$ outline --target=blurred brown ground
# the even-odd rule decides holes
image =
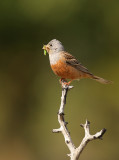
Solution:
[[[49,64],[48,56],[43,56],[42,46],[54,38],[59,39],[64,45],[66,50],[71,53],[80,60],[80,62],[96,75],[103,77],[115,82],[111,85],[103,85],[91,80],[82,80],[79,82],[73,82],[74,89],[69,93],[65,112],[66,114],[66,119],[69,123],[68,127],[71,133],[72,138],[76,146],[78,146],[85,132],[80,127],[80,123],[84,123],[86,118],[91,121],[91,132],[94,133],[104,127],[107,128],[107,132],[104,136],[104,141],[96,141],[89,143],[87,147],[81,156],[82,160],[88,159],[97,160],[103,159],[104,160],[118,160],[119,158],[118,144],[119,140],[119,82],[119,75],[118,71],[119,67],[119,1],[87,0],[68,0],[52,1],[42,0],[27,1],[19,0],[5,0],[0,2],[0,160],[38,160],[69,159],[66,155],[69,151],[65,145],[64,140],[61,134],[52,134],[52,129],[58,127],[57,114],[60,102],[61,90],[58,79],[51,71]]]

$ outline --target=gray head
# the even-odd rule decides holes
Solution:
[[[62,44],[59,40],[54,39],[52,40],[46,45],[47,51],[49,54],[56,53],[62,51],[64,51],[64,48]]]

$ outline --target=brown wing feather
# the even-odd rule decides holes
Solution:
[[[66,60],[66,62],[68,65],[72,65],[71,66],[76,68],[76,69],[88,74],[93,75],[93,74],[89,72],[89,70],[80,63],[75,57],[68,53],[64,51],[63,54]]]

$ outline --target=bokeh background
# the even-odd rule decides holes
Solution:
[[[59,82],[59,78],[54,75],[50,68],[49,63],[48,56],[43,56],[42,46],[55,38],[61,40],[67,50],[80,60],[80,62],[96,75],[100,76],[115,82],[110,85],[103,85],[91,80],[82,80],[73,82],[74,88],[69,93],[67,99],[67,103],[65,111],[66,115],[65,118],[69,123],[68,127],[71,133],[71,136],[75,145],[79,145],[84,135],[84,130],[80,127],[80,123],[85,123],[86,118],[91,121],[91,133],[93,134],[105,127],[107,131],[103,138],[103,142],[98,140],[90,142],[81,155],[82,160],[88,159],[97,160],[103,159],[104,160],[119,160],[119,71],[119,1],[115,0],[111,1],[107,0],[59,0],[57,1],[53,0],[47,1],[49,0],[1,0],[0,3],[0,160],[51,160],[70,159],[66,155],[69,151],[66,146],[62,134],[53,134],[51,129],[60,127],[57,121],[57,113],[60,104],[61,88]]]

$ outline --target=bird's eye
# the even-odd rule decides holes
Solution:
[[[52,44],[49,45],[52,46]]]

